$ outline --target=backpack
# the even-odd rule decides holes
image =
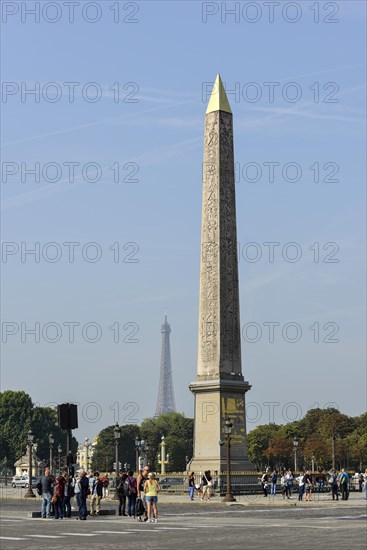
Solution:
[[[36,488],[37,492],[37,494],[41,496],[43,494],[42,487],[42,483],[40,480],[37,484]]]

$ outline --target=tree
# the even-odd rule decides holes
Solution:
[[[303,453],[310,467],[313,458],[315,463],[320,470],[324,468],[330,463],[330,446],[326,442],[324,438],[320,434],[316,433],[310,436],[303,447]]]
[[[55,442],[54,444],[55,448],[60,444],[63,450],[62,455],[66,456],[66,431],[60,429],[57,424],[57,415],[56,410],[48,407],[35,407],[32,402],[31,397],[23,391],[12,391],[8,390],[0,393],[0,460],[7,456],[9,466],[13,467],[14,462],[26,453],[27,435],[30,427],[34,434],[34,441],[37,445],[37,454],[38,458],[48,463],[49,457],[49,443],[48,438],[50,431],[54,436]],[[77,446],[77,440],[72,436],[71,447],[72,452],[76,454]]]
[[[149,444],[151,451],[152,466],[157,469],[157,465],[156,456],[160,449],[161,437],[165,436],[166,451],[170,456],[169,471],[183,471],[186,467],[185,456],[192,457],[193,451],[193,419],[187,418],[183,414],[173,412],[161,415],[157,418],[151,419],[146,419],[142,422],[141,429],[142,436]]]
[[[97,443],[94,449],[92,463],[92,467],[97,470],[112,472],[113,468],[113,464],[115,461],[115,441],[114,432],[115,426],[113,425],[102,430],[97,437]],[[135,471],[135,437],[140,437],[140,430],[138,426],[133,424],[120,427],[121,435],[119,442],[119,448],[118,452],[120,461],[123,469],[124,463],[130,464],[131,469]]]
[[[280,427],[273,423],[262,425],[252,430],[248,435],[247,439],[248,451],[248,455],[250,459],[256,466],[260,470],[264,469],[265,461],[265,452],[269,445],[270,440],[274,438]]]
[[[282,426],[275,435],[269,442],[268,448],[266,450],[264,454],[268,458],[272,465],[280,469],[283,467],[291,467],[291,460],[293,449],[293,443],[292,439],[286,436],[283,429],[282,430]]]
[[[10,465],[25,453],[27,441],[27,433],[31,425],[32,411],[33,404],[31,398],[23,391],[16,392],[8,390],[0,393],[0,459],[7,457]]]

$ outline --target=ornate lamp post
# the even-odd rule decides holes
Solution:
[[[144,439],[143,439],[139,441],[138,437],[135,438],[136,462],[136,467],[137,473],[146,465],[148,464],[147,454],[150,449],[149,445],[148,445]]]
[[[49,442],[49,456],[50,472],[52,476],[53,470],[53,451],[54,437],[52,433],[50,433],[48,438]]]
[[[8,471],[7,468],[7,459],[6,455],[4,459],[5,473],[5,485],[6,487],[8,483],[7,482]]]
[[[333,431],[332,438],[332,469],[335,470],[335,444],[336,436],[334,432]]]
[[[161,449],[160,456],[158,452],[158,462],[161,466],[161,475],[165,474],[166,472],[165,467],[169,462],[169,454],[166,455],[165,446],[166,446],[165,442],[165,438],[163,435],[161,438],[161,442],[160,447],[161,445]]]
[[[235,502],[236,500],[233,495],[231,491],[231,457],[230,453],[231,443],[231,437],[232,429],[233,425],[228,416],[225,422],[224,432],[226,437],[226,441],[221,441],[218,443],[222,446],[226,442],[227,450],[227,489],[225,497],[223,498],[223,502]]]
[[[297,455],[298,447],[299,443],[297,438],[295,435],[293,439],[294,458],[294,471],[296,474],[297,470]]]
[[[116,423],[114,429],[115,450],[115,455],[116,469],[115,467],[116,475],[116,485],[115,490],[114,499],[118,499],[118,495],[117,486],[119,474],[119,443],[121,435],[121,431],[119,427],[118,423]]]
[[[61,472],[61,460],[62,448],[60,443],[58,446],[58,466],[59,476]]]
[[[33,479],[32,465],[33,443],[34,435],[31,429],[28,432],[27,441],[28,439],[29,458],[28,479],[28,488],[26,493],[25,494],[25,498],[36,498],[36,496],[33,492],[32,487],[32,477]]]
[[[84,457],[85,465],[85,469],[87,472],[89,468],[88,455],[89,443],[89,439],[87,436],[84,441]]]

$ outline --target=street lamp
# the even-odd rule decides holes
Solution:
[[[61,460],[62,448],[60,443],[58,446],[58,466],[59,476],[61,473]]]
[[[230,452],[231,444],[231,437],[232,429],[233,425],[229,417],[227,417],[224,427],[224,432],[226,437],[226,441],[221,441],[218,443],[222,446],[226,442],[227,450],[227,487],[226,494],[222,502],[232,502],[236,501],[231,491],[231,456]]]
[[[29,429],[27,439],[28,442],[29,456],[28,481],[28,489],[25,495],[25,498],[34,498],[37,496],[33,493],[32,486],[32,480],[33,476],[32,467],[32,459],[33,443],[34,435],[31,429]]]
[[[137,436],[135,438],[135,442],[136,460],[136,473],[139,474],[139,440]]]
[[[5,485],[6,487],[8,483],[7,482],[8,471],[7,470],[7,459],[6,455],[4,459],[5,471]]]
[[[121,435],[121,431],[117,422],[116,423],[114,429],[115,450],[115,455],[116,469],[115,467],[116,475],[116,486],[114,498],[118,499],[117,481],[119,476],[119,443]]]
[[[49,442],[49,453],[50,459],[49,457],[50,468],[50,472],[52,476],[53,468],[53,451],[54,437],[52,433],[50,433],[48,438]]]
[[[147,458],[147,454],[150,449],[150,448],[146,441],[143,439],[139,441],[138,437],[135,438],[136,460],[136,468],[137,474],[141,468],[144,466],[148,464]]]
[[[166,464],[170,463],[169,462],[169,454],[166,455],[165,448],[165,438],[163,435],[161,438],[161,449],[160,458],[158,453],[158,462],[161,466],[161,475],[165,474],[166,473],[165,468]]]
[[[293,440],[294,458],[294,471],[296,474],[297,470],[297,454],[299,442],[296,436],[294,436]]]
[[[336,436],[334,432],[333,431],[332,438],[332,469],[335,470],[335,444]]]
[[[87,472],[89,468],[88,455],[89,443],[89,439],[87,436],[84,441],[84,455],[85,469]]]

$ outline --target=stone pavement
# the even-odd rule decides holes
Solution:
[[[190,502],[182,496],[161,496],[159,503],[160,518],[158,524],[143,524],[132,518],[113,516],[90,518],[86,521],[32,519],[27,517],[29,511],[38,508],[39,502],[10,499],[2,501],[0,546],[2,550],[13,549],[42,550],[50,547],[54,550],[76,550],[122,549],[135,550],[144,548],[176,550],[203,546],[211,550],[233,549],[262,550],[271,545],[272,550],[289,550],[310,548],[340,550],[348,548],[355,550],[365,549],[367,537],[366,526],[366,502],[356,493],[350,500],[337,502],[315,501],[298,506],[274,503],[226,506],[216,498],[209,502],[194,501]],[[110,508],[112,502],[105,502],[104,506]]]

